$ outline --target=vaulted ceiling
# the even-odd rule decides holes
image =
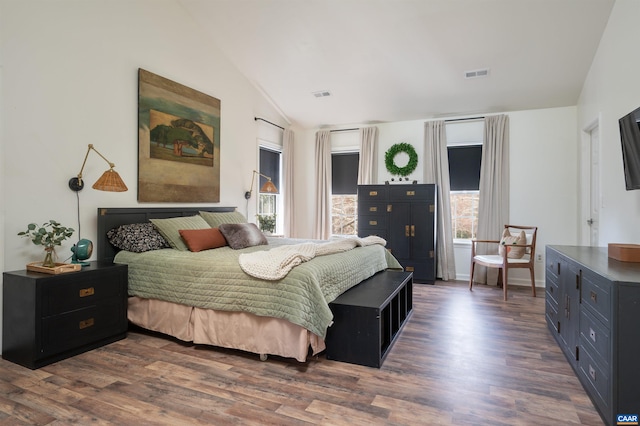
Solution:
[[[575,105],[607,22],[614,0],[178,0],[204,34],[203,50],[208,43],[215,44],[228,58],[280,111],[289,123],[309,128],[350,124],[384,122],[488,113]],[[465,78],[465,72],[488,69],[487,77]],[[327,91],[331,96],[315,97],[317,91]]]

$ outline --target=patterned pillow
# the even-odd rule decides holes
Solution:
[[[170,247],[168,243],[154,227],[152,223],[138,223],[122,225],[107,232],[107,236],[111,244],[115,247],[119,249],[138,253]]]
[[[188,216],[168,218],[158,219],[155,218],[150,220],[163,237],[168,241],[172,248],[182,251],[188,251],[188,248],[182,239],[179,233],[179,230],[183,229],[205,229],[210,227],[202,217],[196,215],[194,216]]]
[[[227,242],[232,249],[240,249],[260,245],[268,245],[268,242],[265,236],[254,223],[243,223],[241,224],[223,224],[219,226],[219,230],[224,236]]]
[[[237,224],[238,223],[247,223],[246,219],[242,213],[236,211],[232,212],[213,212],[199,211],[199,215],[213,228],[217,228],[221,225],[227,223]]]
[[[527,244],[526,239],[526,235],[523,229],[519,235],[513,236],[509,231],[509,229],[505,228],[499,246],[499,252],[500,256],[504,256],[504,251],[506,247],[508,258],[519,259],[523,257],[525,253],[525,247],[512,247],[511,245],[515,244],[519,245],[523,245]]]

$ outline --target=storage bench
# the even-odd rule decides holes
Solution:
[[[336,298],[329,306],[334,316],[334,323],[328,329],[325,341],[327,359],[379,368],[412,312],[413,273],[409,272],[391,271],[381,271]]]

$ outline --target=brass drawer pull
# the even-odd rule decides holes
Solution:
[[[593,292],[595,291],[590,291],[590,299],[595,303],[597,303],[597,293]]]
[[[407,266],[406,268],[405,266],[405,271],[408,272],[414,272],[414,267]]]
[[[90,288],[80,289],[79,292],[79,297],[85,297],[90,296],[95,294],[95,292],[94,287],[88,287]]]
[[[371,212],[377,212],[377,207],[370,207],[369,210]]]
[[[369,220],[369,225],[373,226],[377,226],[378,223],[376,222],[378,221],[372,220],[370,222]]]
[[[90,318],[79,322],[79,329],[84,329],[90,327],[92,327],[94,324],[94,318]]]
[[[411,225],[411,237],[415,237],[415,225]]]
[[[408,237],[410,236],[410,232],[409,228],[410,229],[409,225],[406,225],[405,228],[405,236]]]
[[[370,191],[369,194],[369,196],[377,196],[378,194],[378,192],[376,191]]]
[[[409,196],[415,196],[415,191],[406,191],[406,195]]]

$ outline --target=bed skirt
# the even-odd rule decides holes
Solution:
[[[163,333],[184,341],[242,350],[262,355],[275,355],[294,359],[305,363],[310,346],[314,355],[326,349],[324,340],[307,330],[286,320],[268,317],[263,317],[244,312],[232,312],[198,308],[159,300],[136,297],[128,297],[128,319],[134,324],[146,329]]]

